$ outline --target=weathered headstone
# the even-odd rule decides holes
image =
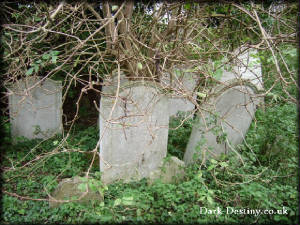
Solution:
[[[160,179],[164,183],[177,183],[182,181],[184,177],[185,173],[184,171],[185,163],[177,158],[173,156],[171,157],[165,161],[161,167],[151,172],[148,180],[148,184],[152,184],[156,179]]]
[[[37,83],[41,80],[31,77],[26,79],[18,81],[8,88],[10,93],[9,98],[9,105],[11,129],[12,137],[18,137],[23,136],[30,139],[39,138],[46,139],[57,133],[62,133],[62,87],[60,82],[48,79],[41,83]]]
[[[188,143],[184,157],[184,162],[187,164],[193,161],[194,152],[198,154],[198,158],[205,159],[218,156],[222,153],[227,153],[232,150],[235,145],[241,143],[250,125],[256,109],[257,102],[252,100],[250,96],[254,96],[254,92],[249,86],[236,86],[226,90],[222,94],[217,97],[212,99],[206,106],[202,106],[209,112],[202,111],[203,115],[198,114],[198,120],[194,126]],[[208,113],[212,111],[212,114]]]
[[[102,181],[107,184],[120,179],[126,182],[132,180],[136,180],[149,176],[150,172],[161,166],[163,158],[165,157],[167,152],[168,130],[169,119],[168,110],[168,99],[154,83],[146,81],[129,81],[122,78],[119,88],[116,81],[113,85],[103,87],[100,105],[99,125],[100,129],[100,170],[102,173]]]
[[[197,121],[193,128],[186,150],[184,157],[185,164],[192,163],[194,153],[196,153],[196,158],[205,160],[211,157],[217,157],[222,153],[227,153],[234,150],[235,145],[242,143],[254,116],[258,104],[262,102],[263,98],[257,96],[257,92],[263,90],[263,86],[261,68],[260,62],[256,56],[257,52],[254,50],[249,50],[244,52],[237,57],[236,65],[231,72],[224,71],[223,75],[220,80],[223,83],[214,88],[208,101],[201,106],[204,110],[198,114]]]
[[[187,69],[175,68],[172,77],[168,74],[164,74],[162,81],[162,85],[172,91],[169,97],[169,116],[175,116],[179,111],[186,112],[192,112],[195,107],[193,100],[196,101],[196,95],[194,91],[197,83],[198,76],[195,74],[187,71]]]
[[[96,201],[100,202],[104,200],[103,194],[98,191],[99,188],[103,188],[97,186],[98,182],[97,180],[90,178],[88,179],[84,177],[75,176],[77,177],[63,179],[58,185],[52,195],[53,199],[52,198],[49,202],[50,207],[56,207],[63,203],[63,201],[76,201],[80,203],[86,204],[90,202],[91,201]]]

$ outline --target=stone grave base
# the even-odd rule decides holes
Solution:
[[[104,199],[103,195],[97,191],[95,191],[91,190],[90,186],[88,187],[88,191],[85,195],[86,189],[86,185],[88,182],[84,180],[81,179],[84,177],[80,177],[76,176],[77,177],[63,179],[58,185],[58,186],[51,196],[58,200],[73,200],[80,203],[87,204],[91,201],[97,201],[102,202]],[[56,207],[63,203],[64,202],[57,202],[49,200],[50,207]],[[75,200],[75,199],[79,199],[80,200]],[[89,178],[89,182],[91,178]]]
[[[156,179],[160,179],[163,183],[177,183],[183,180],[185,173],[184,171],[185,163],[177,158],[177,157],[172,156],[171,158],[167,159],[166,160],[161,167],[151,172],[148,180],[148,184],[151,185]]]

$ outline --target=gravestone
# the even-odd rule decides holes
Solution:
[[[151,185],[156,179],[160,179],[163,183],[176,183],[181,182],[184,178],[185,173],[184,171],[185,163],[177,158],[178,157],[171,156],[170,158],[166,159],[161,167],[151,172],[148,180],[148,184]]]
[[[194,91],[197,83],[197,79],[198,79],[197,75],[191,72],[188,72],[188,69],[179,68],[175,68],[171,78],[169,73],[164,74],[162,78],[162,86],[167,89],[171,90],[171,94],[169,94],[169,116],[175,116],[179,111],[186,112],[192,112],[195,107],[193,101],[196,101],[196,95]]]
[[[162,165],[162,161],[167,152],[168,132],[169,117],[168,112],[168,99],[154,83],[147,81],[130,81],[121,79],[119,89],[116,80],[110,85],[104,87],[101,95],[99,120],[100,134],[100,170],[102,173],[102,182],[109,183],[119,180],[126,182],[133,180],[138,180],[144,177],[148,177],[150,172]]]
[[[192,132],[186,150],[184,157],[184,162],[188,164],[194,161],[193,155],[196,153],[196,158],[205,160],[211,157],[217,157],[222,153],[227,153],[230,151],[235,151],[235,146],[243,142],[244,138],[253,118],[257,107],[264,99],[257,96],[258,91],[263,91],[263,83],[262,79],[261,66],[259,61],[255,54],[257,54],[256,50],[249,50],[243,52],[237,57],[236,64],[231,71],[224,71],[223,75],[220,80],[222,83],[213,89],[208,101],[202,105],[203,111],[197,114],[197,121],[193,127]],[[243,50],[241,47],[236,53]]]
[[[61,82],[48,79],[41,83],[39,78],[30,77],[26,79],[18,81],[9,87],[9,108],[12,138],[23,136],[30,139],[39,138],[46,139],[57,133],[62,133],[62,89]]]
[[[76,177],[70,178],[66,178],[61,181],[53,193],[52,196],[54,199],[49,200],[49,206],[52,207],[56,207],[63,203],[65,202],[63,201],[76,201],[80,203],[86,204],[90,204],[91,201],[95,201],[102,202],[104,199],[103,193],[98,192],[98,188],[103,188],[100,186],[98,187],[98,181],[94,179],[90,178],[75,176]]]
[[[206,106],[202,106],[207,110],[213,113],[213,116],[208,112],[202,112],[203,114],[198,113],[198,120],[193,127],[184,157],[184,161],[187,165],[192,162],[194,153],[198,154],[198,158],[204,159],[204,161],[208,158],[213,157],[217,157],[222,153],[227,153],[232,150],[234,146],[241,143],[244,139],[244,137],[250,125],[256,109],[257,102],[252,100],[250,96],[254,96],[254,91],[249,86],[236,86],[226,90],[221,95],[211,100]],[[227,136],[223,136],[225,132]]]

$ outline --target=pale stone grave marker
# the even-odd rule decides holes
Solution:
[[[49,202],[49,206],[52,207],[56,207],[63,203],[65,202],[63,201],[75,201],[84,204],[91,204],[91,201],[97,201],[98,203],[103,201],[104,199],[103,193],[96,191],[91,188],[91,184],[98,188],[102,188],[103,187],[98,187],[98,180],[96,180],[92,178],[90,178],[75,176],[75,177],[63,179],[58,185],[52,194],[52,197]]]
[[[168,99],[154,83],[147,81],[129,81],[122,78],[119,89],[116,81],[113,86],[104,86],[103,89],[100,102],[99,128],[100,132],[100,170],[102,173],[102,181],[105,183],[110,183],[121,179],[126,182],[133,180],[137,180],[149,176],[150,172],[160,167],[167,152],[168,132],[169,119],[168,110]]]
[[[62,133],[62,87],[60,82],[48,79],[41,83],[40,83],[38,78],[30,77],[26,79],[18,81],[12,85],[8,89],[10,93],[9,98],[9,106],[11,129],[12,137],[18,137],[23,136],[30,139],[39,138],[46,139],[57,133]]]
[[[170,158],[166,158],[164,161],[163,165],[159,168],[151,172],[148,180],[148,184],[152,184],[154,183],[156,179],[160,179],[163,183],[176,183],[181,182],[184,178],[185,173],[184,170],[185,164],[181,159],[180,161],[177,157],[171,156]]]
[[[211,156],[216,157],[222,153],[228,153],[228,151],[233,150],[234,145],[241,143],[250,125],[256,109],[256,103],[251,100],[251,95],[254,95],[254,91],[250,87],[244,86],[236,86],[228,89],[219,96],[210,101],[204,108],[216,115],[216,123],[213,123],[214,117],[207,112],[207,113],[202,112],[204,116],[198,114],[198,121],[193,127],[192,131],[186,150],[184,157],[185,164],[191,163],[193,160],[193,155],[196,151],[197,146],[199,146],[200,152],[199,157],[204,160],[211,157]],[[227,133],[227,140],[222,143],[222,134]]]
[[[263,86],[260,62],[255,58],[251,57],[251,54],[256,54],[255,50],[251,50],[245,52],[238,57],[238,61],[232,72],[225,71],[221,79],[223,83],[216,87],[212,92],[215,96],[210,97],[209,101],[201,106],[208,111],[206,112],[198,113],[198,120],[194,126],[188,143],[184,157],[185,164],[188,164],[192,162],[194,153],[198,155],[196,158],[200,158],[204,161],[211,157],[216,157],[223,153],[227,153],[230,151],[235,151],[234,147],[238,144],[242,143],[245,137],[247,131],[251,123],[255,113],[257,105],[264,100],[260,97],[257,97],[257,92],[263,90]],[[214,119],[215,114],[216,123],[211,123]]]

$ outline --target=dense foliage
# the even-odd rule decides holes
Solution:
[[[219,159],[212,159],[205,165],[197,162],[185,168],[185,177],[182,182],[175,184],[165,184],[159,181],[149,186],[146,179],[136,182],[127,183],[117,182],[102,190],[104,194],[104,202],[95,202],[85,205],[74,202],[66,203],[54,208],[49,207],[48,194],[53,192],[61,180],[65,178],[84,175],[89,169],[89,176],[100,182],[99,160],[92,161],[95,147],[99,140],[99,131],[96,122],[89,123],[85,120],[74,124],[65,136],[58,135],[47,140],[18,138],[15,142],[10,137],[10,126],[7,115],[1,117],[1,127],[5,134],[1,145],[3,196],[1,200],[2,209],[1,223],[105,223],[129,222],[134,223],[236,223],[241,224],[264,223],[283,223],[294,224],[298,223],[299,212],[298,157],[299,136],[297,124],[297,109],[298,89],[296,81],[299,63],[294,34],[298,7],[294,5],[286,7],[277,19],[273,17],[261,6],[239,5],[233,3],[225,6],[217,4],[209,4],[201,8],[203,17],[194,20],[203,22],[200,27],[195,25],[189,35],[194,38],[192,44],[180,45],[179,49],[189,53],[184,60],[191,61],[193,65],[201,64],[201,67],[191,68],[203,78],[201,87],[210,88],[212,81],[216,82],[220,67],[231,62],[230,51],[241,44],[257,47],[262,64],[264,84],[267,91],[264,95],[265,104],[258,109],[246,137],[246,142],[236,147],[243,159],[244,165],[237,159],[235,154],[222,155]],[[7,29],[2,38],[5,48],[5,57],[6,72],[0,75],[8,82],[23,76],[50,74],[51,78],[64,80],[64,110],[74,117],[83,118],[95,116],[88,101],[83,102],[82,88],[89,86],[91,81],[87,78],[93,69],[96,75],[93,80],[102,79],[103,73],[112,73],[114,56],[104,54],[104,58],[94,53],[107,47],[103,31],[98,33],[76,52],[71,51],[92,33],[90,29],[96,29],[99,22],[83,4],[67,6],[57,19],[66,23],[51,24],[54,35],[40,31],[29,33],[23,35],[12,29]],[[186,119],[182,114],[170,119],[168,154],[182,159],[195,118]],[[34,7],[17,4],[6,7],[6,20],[16,24],[26,24],[33,27],[42,22],[46,22],[49,16],[43,17],[43,13],[50,5],[33,3]],[[152,16],[146,15],[142,4],[133,11],[133,26],[137,34],[145,37],[147,45],[151,34]],[[180,42],[168,42],[164,39],[163,56],[167,56]],[[257,25],[252,25],[257,11],[263,27],[274,36],[267,38],[262,36],[265,32]],[[195,16],[200,7],[187,3],[183,8]],[[219,209],[223,214],[209,213],[206,209]],[[10,42],[14,47],[21,45],[18,51],[12,51],[9,47]],[[256,209],[261,210],[259,215],[249,212]],[[81,101],[80,108],[76,108],[74,102]],[[167,28],[161,24],[157,27],[163,31]],[[203,28],[201,35],[196,32]],[[72,28],[75,32],[70,36]],[[241,210],[234,214],[233,210]]]
[[[148,187],[146,180],[127,184],[117,183],[110,185],[105,193],[105,202],[88,205],[82,205],[75,203],[68,203],[56,208],[50,208],[47,201],[22,200],[12,196],[4,194],[2,201],[3,211],[3,220],[10,223],[30,222],[41,223],[65,222],[69,223],[98,222],[117,222],[128,221],[136,223],[173,223],[177,222],[192,223],[196,222],[203,223],[221,222],[228,223],[245,223],[277,221],[294,224],[298,216],[298,202],[297,157],[298,143],[295,119],[297,113],[295,107],[287,104],[257,111],[257,122],[253,123],[247,136],[247,145],[240,146],[243,158],[246,163],[243,167],[237,162],[235,156],[227,156],[217,161],[211,160],[207,167],[199,168],[199,164],[195,164],[187,168],[184,182],[177,184],[165,184],[158,182]],[[37,165],[25,170],[21,166],[35,159],[38,154],[50,152],[61,140],[59,136],[42,143],[32,151],[38,141],[23,140],[15,145],[6,144],[7,149],[3,166],[7,168],[12,166],[10,162],[19,161],[20,165],[13,165],[15,170],[5,171],[4,176],[6,182],[2,187],[7,191],[31,198],[47,198],[46,194],[41,191],[45,188],[52,192],[59,182],[56,178],[56,174],[62,174],[61,178],[74,176],[84,172],[89,163],[89,159],[82,153],[72,152],[56,155],[50,155]],[[228,214],[216,215],[200,214],[200,207],[211,209],[219,208],[224,212],[231,207],[235,209],[256,209],[281,210],[284,206],[289,215],[242,215]],[[93,148],[93,144],[98,140],[98,133],[96,127],[91,127],[85,130],[80,131],[67,141],[67,148],[87,150]],[[91,174],[96,177],[98,170],[95,166]],[[178,134],[173,133],[170,138],[171,143]],[[175,153],[179,150],[174,150],[170,147],[170,153]],[[284,137],[280,128],[285,128]],[[254,150],[255,155],[248,149]],[[180,129],[179,134],[184,131]]]
[[[284,102],[272,106],[275,97],[266,98],[266,103],[271,105],[264,110],[259,109],[247,135],[247,145],[239,146],[246,165],[242,167],[234,155],[224,156],[219,160],[211,160],[206,167],[199,168],[199,164],[195,164],[186,168],[186,176],[184,182],[177,184],[164,184],[159,181],[148,187],[146,180],[127,184],[117,183],[110,185],[105,193],[105,202],[88,205],[82,205],[75,203],[68,203],[56,208],[49,208],[48,201],[40,201],[24,200],[5,194],[2,199],[3,211],[3,220],[12,223],[28,222],[43,223],[65,222],[69,223],[98,222],[118,222],[129,221],[135,223],[173,223],[177,222],[192,223],[251,223],[256,222],[261,223],[273,221],[295,224],[298,217],[298,190],[297,169],[298,136],[296,123],[297,111],[294,105]],[[6,191],[31,198],[47,198],[46,194],[41,192],[45,188],[52,192],[59,182],[55,175],[61,174],[61,178],[74,176],[84,172],[89,164],[89,158],[83,153],[77,153],[76,148],[85,151],[91,150],[98,140],[98,132],[96,127],[75,131],[72,135],[59,149],[71,148],[76,152],[52,154],[53,148],[60,144],[61,137],[55,137],[42,143],[38,140],[21,140],[13,146],[8,138],[5,143],[6,151],[3,168],[15,168],[5,171],[3,179],[7,180],[3,187]],[[191,129],[189,120],[176,130],[170,131],[168,153],[183,157],[179,151],[183,149]],[[226,210],[237,209],[265,209],[274,211],[283,209],[284,206],[289,215],[273,215],[263,214],[258,216],[239,214],[225,214]],[[38,155],[52,153],[34,166],[26,169],[22,166],[35,160]],[[215,209],[219,207],[223,214],[218,216],[214,214],[200,214],[200,210],[205,211],[204,206],[208,209]],[[175,118],[170,123],[171,127],[175,128],[181,119]],[[94,166],[91,175],[97,176],[98,167]],[[277,95],[285,95],[278,90]],[[13,161],[20,164],[12,165]]]

